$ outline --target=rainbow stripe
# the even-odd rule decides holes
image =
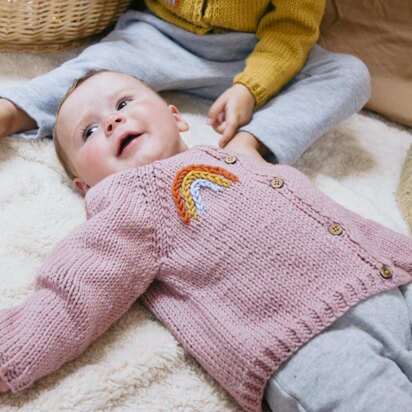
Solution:
[[[172,186],[172,196],[176,206],[178,214],[184,223],[190,223],[190,219],[198,220],[198,214],[204,213],[204,206],[200,192],[202,188],[207,188],[216,192],[220,192],[229,187],[235,182],[239,181],[238,177],[225,169],[219,167],[200,164],[193,164],[180,169],[176,174]]]

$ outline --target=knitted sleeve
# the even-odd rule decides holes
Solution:
[[[20,305],[12,309],[0,311],[0,376],[13,392],[19,391],[28,387],[36,380],[56,370],[65,363],[80,355],[92,341],[108,329],[111,324],[120,317],[147,288],[157,273],[158,258],[156,254],[154,229],[147,223],[153,221],[146,215],[150,212],[143,200],[131,194],[128,198],[121,198],[111,203],[104,200],[98,207],[99,211],[89,220],[61,242],[47,258],[37,275],[35,291],[29,298]]]
[[[258,26],[257,32],[258,42],[253,51],[247,59],[245,69],[234,78],[234,83],[240,83],[245,85],[255,97],[257,107],[264,103],[275,94],[288,82],[297,75],[305,63],[310,50],[319,35],[319,26],[324,12],[325,0],[272,0],[275,9],[265,14]]]

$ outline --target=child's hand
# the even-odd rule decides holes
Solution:
[[[227,89],[213,104],[210,109],[208,115],[208,123],[219,133],[223,135],[219,142],[219,147],[224,147],[233,137],[239,127],[248,123],[251,119],[255,102],[255,98],[254,97],[247,87],[241,84],[234,84],[231,88]]]
[[[0,137],[4,137],[10,134],[18,132],[35,128],[37,126],[35,121],[27,115],[27,113],[17,107],[11,102],[5,99],[0,98]]]
[[[5,383],[1,380],[0,381],[0,393],[4,393],[9,391],[9,389]]]
[[[240,132],[226,145],[225,150],[231,152],[233,151],[240,154],[244,154],[255,158],[262,161],[265,161],[263,156],[265,156],[270,153],[268,148],[264,145],[252,135],[246,132]]]

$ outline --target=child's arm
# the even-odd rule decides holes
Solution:
[[[19,85],[0,89],[0,98],[10,102],[29,118],[33,119],[28,128],[23,124],[15,123],[13,128],[5,129],[0,135],[5,135],[18,132],[29,131],[25,136],[31,138],[43,138],[52,135],[57,109],[60,102],[69,88],[75,80],[85,75],[88,71],[102,69],[109,69],[114,68],[117,60],[116,48],[121,51],[121,45],[115,42],[111,43],[102,42],[88,47],[78,56],[73,59],[66,62],[59,67],[47,73],[29,80]],[[10,121],[10,117],[5,114],[5,124]],[[111,59],[105,58],[105,56],[111,56]]]
[[[35,121],[28,116],[25,112],[17,107],[11,102],[5,99],[0,99],[0,137],[4,137],[6,136],[20,131],[32,129],[36,127]]]
[[[325,6],[325,0],[272,0],[274,9],[263,16],[258,26],[256,34],[259,39],[252,53],[247,57],[245,69],[235,77],[234,82],[246,85],[255,97],[257,108],[276,93],[299,73],[306,61],[312,47],[319,37],[319,29]]]
[[[100,212],[62,241],[48,257],[37,275],[35,292],[22,304],[12,309],[0,311],[0,379],[14,392],[27,388],[36,380],[54,371],[67,362],[78,356],[115,321],[119,318],[146,289],[157,273],[159,261],[154,243],[155,235],[148,209],[143,198],[132,193],[123,195],[120,187],[114,187],[108,198],[113,197],[113,192],[120,196],[111,205]],[[102,202],[107,203],[107,197],[99,196],[98,207]]]
[[[238,104],[233,102],[236,97],[231,88],[220,96],[212,106],[209,112],[209,122],[219,134],[224,130],[221,143],[227,142],[235,135],[237,128],[250,120],[254,106],[259,107],[275,94],[299,73],[306,61],[309,52],[319,35],[319,26],[324,12],[325,0],[273,0],[273,10],[265,14],[259,23],[256,34],[258,41],[252,53],[247,57],[245,69],[234,78],[235,85],[243,85],[253,98],[254,104],[250,105],[250,98],[240,99]],[[222,119],[230,119],[229,124],[223,124]],[[244,111],[241,117],[235,113],[240,110]],[[248,102],[245,107],[241,108],[245,101]],[[235,97],[228,98],[227,93]],[[227,131],[225,126],[229,126]]]
[[[0,126],[0,136],[28,130],[23,136],[41,138],[52,135],[55,120],[55,116],[58,106],[68,89],[75,80],[94,70],[105,70],[122,71],[138,78],[142,78],[142,68],[134,59],[126,58],[135,55],[134,44],[130,44],[126,39],[133,34],[132,25],[127,20],[127,12],[119,20],[114,30],[98,43],[85,48],[81,54],[72,59],[67,61],[59,67],[47,73],[13,87],[0,88],[0,99],[6,99],[10,102],[32,121],[28,123],[24,122],[17,122],[11,129],[7,126],[11,118],[5,113],[0,116],[0,124],[4,122],[4,126]],[[125,24],[129,26],[129,30],[124,29]]]

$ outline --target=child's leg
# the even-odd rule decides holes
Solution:
[[[27,134],[27,137],[42,137],[51,134],[58,104],[73,81],[91,70],[105,69],[123,72],[144,80],[156,90],[183,90],[213,100],[231,86],[233,77],[243,70],[246,58],[256,45],[256,36],[252,33],[230,33],[201,36],[190,33],[147,13],[129,11],[119,21],[114,31],[99,43],[86,48],[81,54],[53,71],[15,88],[0,90],[0,96],[9,99],[33,118],[39,127],[37,134]],[[304,151],[317,137],[360,108],[368,97],[368,76],[363,64],[353,57],[330,54],[315,46],[301,73],[277,96],[255,113],[251,123],[242,129],[255,136],[273,151],[280,162],[289,164]]]
[[[399,411],[407,411],[411,409],[412,401],[412,344],[410,322],[410,312],[399,289],[395,289],[365,300],[350,310],[325,331],[310,341],[300,350],[276,373],[272,377],[267,386],[265,397],[273,412],[308,411],[326,411],[343,412],[372,411],[376,412]]]
[[[400,287],[401,292],[405,300],[409,311],[410,317],[410,322],[411,332],[412,330],[412,283],[410,283],[406,285]]]
[[[272,99],[254,114],[252,121],[241,129],[255,136],[271,150],[276,157],[277,162],[284,164],[291,164],[320,136],[333,128],[340,122],[361,109],[368,99],[370,94],[370,83],[368,70],[360,60],[352,56],[330,53],[316,45],[312,50],[306,64],[300,73]]]
[[[9,100],[29,114],[36,122],[39,127],[37,138],[51,135],[57,107],[70,85],[89,71],[103,69],[123,72],[142,79],[156,90],[185,90],[210,98],[214,98],[231,85],[233,76],[245,66],[242,58],[232,62],[231,57],[248,53],[255,43],[255,36],[250,33],[228,33],[222,39],[220,35],[198,36],[165,22],[149,13],[129,11],[121,18],[113,31],[99,43],[88,47],[78,56],[52,71],[29,81],[21,86],[0,90],[0,96]],[[26,134],[26,137],[36,137],[36,133]]]

